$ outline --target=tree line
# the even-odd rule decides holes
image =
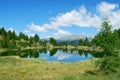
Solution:
[[[46,46],[46,41],[44,41],[40,40],[40,37],[36,34],[33,36],[28,37],[28,36],[21,32],[17,35],[15,32],[15,31],[8,30],[7,32],[4,28],[3,26],[1,29],[0,27],[0,48],[7,48],[12,49],[24,47],[33,47]]]

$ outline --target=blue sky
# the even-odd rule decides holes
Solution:
[[[96,35],[99,30],[100,26],[100,25],[105,17],[107,16],[111,22],[112,26],[113,24],[113,29],[117,29],[120,28],[120,22],[119,24],[120,18],[120,1],[118,0],[0,0],[0,27],[2,27],[4,26],[6,30],[15,30],[17,33],[22,32],[30,36],[34,36],[32,35],[37,34],[41,37],[39,38],[54,37],[60,37],[64,36],[78,34],[76,35],[83,34],[87,36],[92,36]]]

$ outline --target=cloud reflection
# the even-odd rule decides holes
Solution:
[[[54,55],[57,59],[59,61],[70,58],[71,57],[70,54],[66,54],[61,51],[58,51],[57,54]]]

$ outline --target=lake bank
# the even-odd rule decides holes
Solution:
[[[27,60],[29,59],[20,58],[16,56],[10,56],[8,57],[0,57],[0,66],[3,66],[0,69],[0,80],[17,80],[15,79],[20,80],[87,80],[85,79],[90,80],[104,80],[109,79],[107,80],[113,79],[113,76],[109,75],[95,74],[89,74],[90,71],[95,71],[95,69],[96,69],[94,64],[94,60],[89,60],[81,61],[73,63],[67,62],[68,63],[58,62],[51,62],[40,59],[35,59]],[[114,77],[118,76],[116,75],[118,74],[114,75]]]

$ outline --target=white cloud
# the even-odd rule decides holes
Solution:
[[[56,25],[51,23],[52,24],[48,24],[46,23],[41,26],[42,27],[46,29],[59,30],[59,29]]]
[[[119,10],[115,12],[112,12],[112,16],[109,17],[112,25],[113,27],[113,29],[117,29],[120,28],[120,10]]]
[[[28,36],[30,37],[30,36],[34,37],[35,34],[30,33]]]
[[[57,27],[66,27],[74,25],[80,27],[96,27],[100,26],[101,22],[101,18],[95,14],[88,13],[84,6],[83,6],[78,10],[72,10],[72,11],[61,14],[54,18],[53,17],[51,22],[52,24],[53,25]]]
[[[100,17],[99,15],[100,18],[105,17],[103,18],[107,17],[110,21],[113,29],[117,29],[120,28],[120,21],[119,23],[120,19],[120,9],[118,9],[119,4],[118,6],[118,4],[113,4],[105,2],[102,2],[97,6],[97,10],[99,11]]]
[[[80,34],[85,35],[84,31],[83,33]]]
[[[14,30],[16,34],[19,35],[19,31],[16,30],[11,27],[6,30],[9,31],[9,29],[12,33]]]
[[[30,30],[40,32],[44,33],[48,31],[45,29],[45,28],[38,25],[36,25],[33,23],[29,24],[31,25],[26,25],[28,26]]]
[[[56,17],[52,18],[51,22],[52,23],[48,24],[54,27],[57,27],[58,29],[62,27],[69,27],[73,25],[80,27],[94,27],[99,29],[100,25],[101,27],[101,23],[102,23],[104,18],[107,17],[108,17],[111,22],[111,23],[113,27],[113,29],[115,29],[120,28],[120,22],[119,24],[120,18],[120,9],[118,9],[119,4],[118,6],[118,4],[113,4],[105,2],[102,2],[96,6],[97,10],[96,13],[88,12],[86,8],[83,6],[78,10],[75,10],[75,9],[69,12],[64,13],[60,14]]]
[[[14,30],[14,29],[10,27],[11,28],[6,29],[9,31],[9,29],[12,33]]]
[[[102,3],[98,4],[97,9],[103,17],[107,17],[111,15],[113,10],[115,10],[118,6],[118,4],[113,4],[105,2],[100,2]]]
[[[69,35],[71,34],[67,31],[62,30],[58,30],[58,32],[53,34],[56,38]]]
[[[27,33],[31,33],[29,32],[31,31],[27,30],[22,31],[27,34]]]
[[[35,34],[29,30],[24,30],[23,33],[27,35],[29,36],[27,37],[31,37],[32,36],[33,38]]]
[[[112,25],[113,30],[114,29],[116,29],[120,28],[120,10],[116,11],[118,12],[112,12],[112,15],[107,18],[109,18]]]
[[[48,32],[46,31],[50,29],[54,30],[58,30],[59,31],[61,27],[69,27],[73,25],[80,27],[96,27],[100,26],[101,22],[101,20],[96,14],[92,15],[90,12],[89,14],[83,5],[79,10],[75,10],[75,9],[69,12],[63,13],[62,13],[53,18],[51,18],[51,20],[49,24],[48,23],[44,23],[44,24],[40,26],[38,25],[36,25],[32,23],[29,25],[28,25],[31,31],[32,30],[42,32]]]
[[[47,38],[51,38],[53,36],[46,36],[48,37],[44,37]]]

